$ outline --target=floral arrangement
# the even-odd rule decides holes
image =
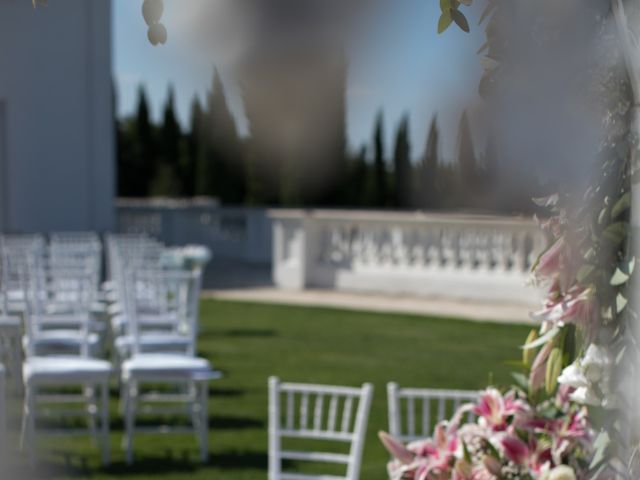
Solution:
[[[594,433],[588,421],[586,409],[570,401],[570,396],[576,392],[573,387],[560,387],[555,397],[537,405],[528,402],[524,392],[514,389],[503,395],[497,389],[491,388],[482,393],[477,404],[464,405],[455,414],[451,421],[438,423],[432,438],[411,443],[405,446],[384,432],[379,433],[381,440],[394,458],[388,465],[388,472],[391,480],[486,480],[509,479],[534,480],[573,480],[586,478],[593,451],[592,444]],[[476,415],[477,420],[472,423],[461,424],[461,420],[468,412]]]

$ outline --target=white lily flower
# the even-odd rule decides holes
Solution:
[[[589,387],[590,385],[581,368],[577,363],[573,363],[575,364],[570,365],[563,370],[561,374],[558,378],[558,382],[563,385],[566,385],[575,388],[585,387]]]
[[[570,395],[570,399],[575,402],[586,405],[599,406],[601,405],[600,399],[598,397],[589,387],[579,387]]]
[[[564,465],[559,465],[549,472],[548,479],[551,480],[576,480],[576,475],[574,471],[570,466]]]
[[[584,374],[589,381],[594,382],[600,382],[604,377],[608,375],[610,366],[613,362],[611,355],[607,348],[592,343],[588,348],[582,361],[582,367]]]
[[[615,409],[619,407],[619,396],[615,393],[611,393],[607,395],[606,395],[602,401],[602,408],[610,410]]]

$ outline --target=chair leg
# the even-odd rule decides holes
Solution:
[[[4,372],[0,375],[0,464],[5,464],[6,447],[7,443],[6,436],[7,431],[6,426],[6,405],[5,401],[6,389],[6,384]]]
[[[22,391],[23,384],[22,373],[22,351],[21,344],[20,335],[16,335],[12,340],[10,347],[10,353],[11,357],[12,369],[11,374],[12,374],[15,387],[15,392],[18,393]]]
[[[133,462],[133,440],[135,424],[134,416],[135,404],[134,395],[135,382],[131,380],[124,381],[124,389],[126,397],[125,400],[125,437],[126,459],[126,463],[130,466]]]
[[[35,387],[31,385],[25,385],[25,393],[23,417],[21,437],[21,450],[27,450],[27,451],[30,466],[35,466],[37,460],[36,457],[35,418],[36,414],[35,407]]]
[[[198,422],[199,438],[201,458],[202,463],[208,463],[209,455],[208,409],[208,381],[201,381],[196,384],[199,387],[198,398],[199,407],[198,411],[199,415]]]
[[[102,462],[103,466],[109,465],[110,461],[109,429],[109,385],[107,380],[101,385],[101,400],[100,404],[101,422],[101,435],[102,457]]]
[[[99,446],[97,440],[98,436],[97,431],[96,418],[99,412],[98,405],[96,401],[95,394],[95,386],[91,385],[84,385],[82,388],[83,394],[88,410],[88,428],[91,438],[94,443],[94,446]]]

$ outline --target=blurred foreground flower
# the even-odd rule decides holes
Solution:
[[[588,422],[585,409],[566,400],[566,388],[559,389],[558,399],[552,399],[537,405],[530,404],[523,395],[514,390],[502,395],[497,389],[491,388],[482,393],[477,404],[462,405],[451,421],[440,422],[436,427],[432,438],[413,442],[405,445],[384,432],[379,433],[381,441],[394,458],[387,466],[390,480],[487,480],[510,479],[533,480],[573,480],[586,477],[593,450],[592,443],[593,433]],[[479,416],[475,423],[459,424],[464,414],[471,411]]]

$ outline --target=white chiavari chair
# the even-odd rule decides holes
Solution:
[[[8,265],[7,256],[1,238],[0,240],[0,363],[4,363],[17,391],[21,390],[22,382],[21,374],[22,356],[22,348],[21,344],[22,336],[22,321],[19,315],[9,314],[8,295]]]
[[[26,299],[21,276],[28,268],[29,262],[37,262],[44,261],[46,249],[46,243],[43,235],[0,235],[0,243],[5,261],[3,276],[3,292],[8,312],[12,315],[20,315],[24,314],[26,307]]]
[[[269,381],[269,480],[358,480],[373,389],[373,385],[365,384],[361,388],[285,383],[272,376]],[[336,464],[345,466],[346,472],[344,476],[302,474],[283,471],[283,460],[289,461]],[[288,450],[282,449],[283,439],[296,440],[318,440],[348,444],[349,454],[329,452]]]
[[[96,324],[91,307],[95,298],[95,291],[93,287],[93,272],[82,269],[58,269],[53,272],[36,263],[29,268],[30,291],[29,308],[25,318],[25,333],[23,344],[24,349],[36,355],[69,354],[78,355],[85,344],[89,344],[91,356],[98,356],[101,345],[101,337],[96,331]]]
[[[435,425],[444,420],[449,420],[453,415],[463,404],[476,402],[479,397],[479,392],[475,391],[413,388],[400,388],[397,383],[387,383],[389,433],[395,438],[406,443],[432,436]],[[473,418],[473,414],[467,413],[469,421]]]
[[[144,307],[136,311],[137,320],[138,345],[140,353],[167,352],[182,353],[191,356],[195,355],[196,338],[198,329],[199,301],[201,282],[201,271],[194,271],[153,269],[149,270],[138,270],[135,291],[137,302],[142,302],[143,307],[153,304],[158,310],[150,314]],[[130,355],[133,339],[128,322],[124,327],[125,334],[115,338],[114,345],[119,360],[125,359]]]
[[[201,461],[206,462],[208,458],[208,385],[211,380],[220,378],[220,373],[213,370],[210,364],[206,359],[195,357],[195,335],[190,334],[193,343],[186,352],[164,351],[161,346],[150,353],[144,349],[144,334],[140,327],[139,317],[141,309],[137,303],[146,299],[137,294],[137,287],[149,285],[148,271],[130,271],[125,274],[127,298],[126,309],[130,339],[131,356],[121,364],[121,395],[122,407],[125,419],[125,431],[124,444],[127,462],[132,464],[134,438],[137,433],[196,433],[199,443]],[[172,414],[187,417],[191,425],[183,428],[167,425],[143,427],[137,425],[136,417],[141,415]],[[156,389],[158,385],[165,386],[163,390]]]
[[[36,461],[36,441],[39,435],[54,433],[60,435],[88,434],[95,439],[101,450],[103,464],[109,464],[109,415],[108,394],[111,366],[109,362],[91,357],[91,318],[88,314],[79,316],[74,338],[76,352],[49,356],[43,354],[50,348],[43,348],[38,339],[39,328],[37,315],[42,309],[42,292],[47,289],[40,284],[45,278],[38,273],[37,267],[31,267],[28,274],[26,290],[27,306],[25,356],[23,367],[23,379],[25,392],[21,441],[21,449],[27,449],[31,464]],[[62,428],[55,430],[45,430],[37,427],[37,419],[43,417],[54,419],[74,417],[87,419],[87,429]],[[83,299],[83,293],[78,293],[79,301]]]

